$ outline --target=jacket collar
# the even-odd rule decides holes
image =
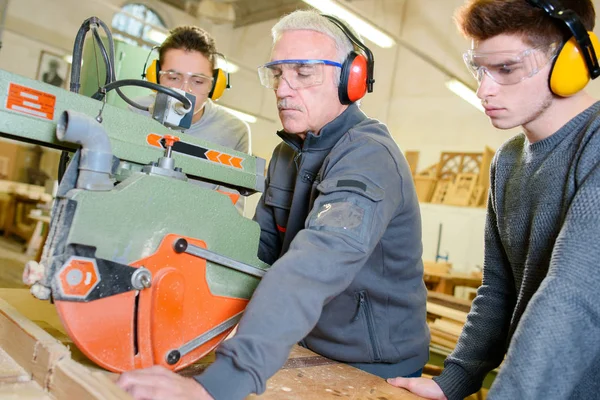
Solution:
[[[290,134],[282,130],[277,132],[280,137],[297,152],[317,151],[322,150],[328,150],[334,147],[334,146],[344,134],[348,132],[351,128],[367,118],[367,117],[360,109],[356,103],[353,103],[337,117],[332,121],[325,125],[318,136],[314,135],[312,132],[308,132],[304,141],[297,134]]]

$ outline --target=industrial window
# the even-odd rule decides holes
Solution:
[[[112,26],[113,36],[128,43],[144,47],[150,48],[159,44],[164,40],[165,36],[166,26],[161,17],[154,11],[145,5],[137,3],[131,3],[123,6],[120,11],[115,15],[112,21]]]

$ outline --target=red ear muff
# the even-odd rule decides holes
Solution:
[[[361,54],[355,52],[351,52],[346,59],[342,67],[340,78],[340,82],[338,90],[339,97],[342,104],[350,104],[359,100],[367,93],[367,82],[368,74],[367,59]]]

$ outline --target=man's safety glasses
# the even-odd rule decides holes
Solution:
[[[470,71],[480,84],[485,74],[495,82],[502,85],[512,85],[520,82],[535,75],[556,56],[556,43],[552,45],[528,49],[518,52],[490,52],[486,53],[469,50],[463,54],[464,61]]]
[[[278,89],[282,80],[285,80],[290,87],[294,90],[319,85],[323,82],[324,76],[324,71],[326,66],[343,67],[340,63],[328,60],[318,60],[292,59],[290,60],[279,60],[270,62],[258,67],[258,74],[262,85],[270,89]]]
[[[159,71],[159,83],[165,86],[180,89],[187,83],[189,88],[195,93],[204,95],[209,93],[212,87],[213,78],[202,74],[192,73],[184,73],[172,70],[166,71]]]

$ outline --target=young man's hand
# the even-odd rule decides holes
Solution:
[[[392,385],[397,387],[406,389],[411,392],[417,395],[428,399],[437,400],[447,400],[447,399],[440,387],[433,380],[426,378],[408,378],[399,377],[387,379],[387,382]]]
[[[166,399],[173,400],[214,400],[212,396],[197,382],[194,379],[182,377],[175,373],[161,366],[154,366],[144,369],[131,371],[123,373],[117,381],[117,385],[127,392],[136,400],[162,400]]]

